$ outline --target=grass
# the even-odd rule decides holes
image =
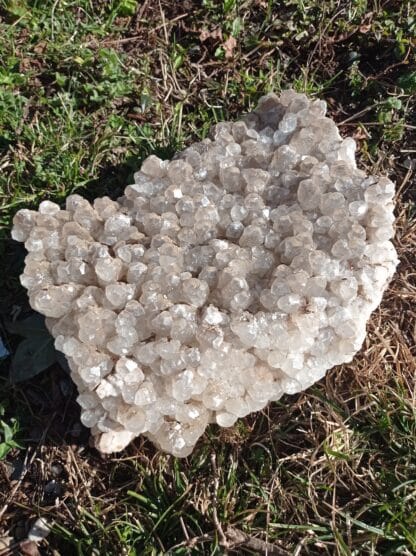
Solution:
[[[75,189],[90,199],[102,194],[118,195],[145,156],[153,152],[167,158],[184,145],[206,135],[212,122],[235,117],[254,105],[261,94],[289,86],[326,99],[331,116],[339,123],[342,134],[355,136],[360,148],[360,167],[391,176],[397,184],[397,232],[395,242],[402,262],[381,306],[372,316],[365,345],[351,364],[332,369],[324,379],[304,393],[285,397],[262,412],[241,420],[231,429],[209,428],[191,456],[182,461],[157,452],[149,442],[139,438],[120,455],[103,457],[89,447],[89,433],[80,425],[73,384],[58,364],[24,383],[9,382],[10,358],[2,360],[0,374],[0,555],[23,553],[53,555],[254,554],[411,555],[416,553],[415,289],[414,271],[416,238],[414,172],[416,109],[415,16],[411,1],[367,0],[297,0],[151,1],[117,0],[0,0],[0,260],[0,335],[14,356],[22,339],[9,331],[9,321],[31,315],[25,293],[18,283],[25,251],[8,238],[12,217],[18,208],[35,206],[45,197],[61,203]],[[53,525],[50,535],[37,547],[25,540],[31,524],[39,515]]]

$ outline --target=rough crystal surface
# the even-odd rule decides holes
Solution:
[[[69,197],[63,210],[50,201],[41,202],[38,212],[23,209],[15,215],[12,238],[24,242],[28,252],[22,283],[28,289],[31,306],[47,317],[46,321],[58,348],[66,355],[78,390],[84,425],[90,427],[98,449],[106,453],[123,449],[137,434],[145,434],[160,448],[181,457],[189,454],[209,422],[225,427],[287,393],[292,394],[309,387],[335,365],[350,361],[364,341],[366,323],[394,272],[398,257],[390,240],[393,235],[393,184],[386,178],[368,177],[355,166],[355,141],[341,138],[334,122],[325,115],[326,103],[286,90],[278,97],[272,93],[262,98],[257,108],[240,121],[216,124],[210,138],[190,146],[167,162],[150,155],[121,198],[114,202],[106,197],[95,200],[93,206],[77,194]]]

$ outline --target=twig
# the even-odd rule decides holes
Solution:
[[[349,122],[358,118],[364,114],[370,111],[377,106],[378,106],[378,102],[371,105],[362,110],[355,114],[342,121],[336,125],[341,126],[348,122]]]
[[[172,19],[167,22],[169,24],[171,24],[188,16],[189,15],[188,13],[184,13]],[[153,28],[152,27],[152,31],[156,31],[162,28],[164,28],[166,31],[166,22],[164,19],[164,13],[162,9],[163,19],[163,23]]]
[[[31,450],[29,447],[25,456],[20,475],[17,481],[6,500],[5,504],[3,506],[0,511],[0,521],[3,516],[7,510],[10,503],[14,497],[16,493],[20,487],[25,477],[29,467],[33,463],[36,454],[36,450],[34,450],[29,459],[29,455]]]
[[[145,0],[142,5],[137,15],[137,17],[136,21],[140,21],[142,18],[147,7],[149,0]]]
[[[124,44],[135,41],[143,37],[141,34],[118,39],[106,40],[101,42],[96,46],[109,46],[113,45]],[[166,23],[166,20],[164,23],[152,28],[153,32],[163,28],[166,30],[166,25],[175,22],[188,16],[187,12],[186,14],[182,14],[170,20]],[[90,41],[82,45],[85,47],[92,47],[97,44],[95,41]]]
[[[413,171],[411,167],[410,167],[407,172],[401,184],[396,193],[396,196],[399,197],[402,193],[407,183],[410,179],[412,175]]]
[[[217,494],[219,486],[219,479],[218,472],[216,464],[216,456],[214,452],[211,456],[211,462],[213,470],[214,476],[214,490],[212,500],[212,511],[214,524],[216,528],[220,538],[220,543],[224,548],[228,548],[229,546],[228,542],[223,530],[220,522],[218,518],[217,509],[217,501],[218,503]]]
[[[163,28],[165,39],[165,44],[168,45],[169,43],[169,38],[167,30],[166,25],[165,15],[162,7],[161,4],[160,0],[159,1],[159,7],[161,16],[162,24],[160,25],[156,28],[153,30],[157,30]]]
[[[180,516],[179,521],[180,519],[181,526],[185,536],[187,542],[189,542],[190,539],[189,534],[186,527],[185,523],[182,516]]]
[[[228,527],[226,533],[230,543],[233,544],[228,546],[233,549],[237,546],[242,546],[253,551],[258,554],[263,554],[269,556],[289,556],[291,553],[275,544],[253,537],[233,527]]]
[[[365,78],[367,82],[377,80],[381,77],[382,77],[392,69],[399,66],[408,64],[408,60],[409,56],[412,51],[412,47],[409,47],[404,59],[399,62],[393,64],[384,69],[384,70],[373,76],[371,75]]]
[[[194,537],[179,543],[170,548],[171,552],[172,551],[176,549],[184,547],[189,548],[193,548],[199,544],[209,542],[213,540],[215,536],[213,532],[211,533],[206,533],[202,535]],[[2,556],[1,553],[0,556]]]

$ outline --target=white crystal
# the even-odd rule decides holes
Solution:
[[[29,531],[28,536],[28,540],[34,542],[39,543],[48,536],[51,530],[51,525],[43,518],[38,518],[32,525]]]
[[[293,91],[284,91],[279,98],[274,93],[261,98],[257,109],[239,122],[217,124],[211,138],[191,146],[169,162],[150,155],[117,202],[105,197],[94,200],[93,206],[77,194],[68,197],[65,211],[49,201],[42,201],[37,212],[23,209],[15,215],[12,238],[24,242],[28,252],[22,283],[28,290],[31,306],[46,316],[56,347],[66,355],[78,390],[82,424],[92,429],[97,448],[105,453],[122,450],[137,434],[144,434],[162,449],[180,457],[188,455],[210,421],[229,428],[239,418],[265,407],[268,402],[309,387],[334,365],[350,361],[364,340],[366,320],[379,302],[398,262],[392,243],[394,185],[386,178],[367,177],[355,166],[355,141],[341,138],[334,122],[325,116],[326,106],[323,101],[311,101]]]
[[[296,115],[290,112],[288,112],[283,118],[279,124],[279,130],[286,134],[291,133],[296,129],[297,123],[297,119]]]

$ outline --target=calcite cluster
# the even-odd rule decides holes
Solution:
[[[385,178],[369,177],[356,167],[354,139],[342,139],[333,120],[325,116],[326,103],[286,90],[279,97],[272,93],[261,98],[257,108],[239,121],[219,123],[213,129],[211,138],[192,145],[167,162],[150,155],[117,202],[107,197],[97,198],[92,205],[77,194],[67,197],[65,210],[50,201],[42,201],[38,211],[20,210],[14,218],[13,238],[24,243],[28,252],[22,283],[28,289],[31,306],[45,316],[57,349],[66,354],[78,392],[84,426],[90,427],[97,448],[103,452],[121,451],[136,435],[145,434],[161,449],[177,456],[187,456],[211,421],[227,428],[249,413],[264,408],[269,401],[306,389],[335,365],[350,361],[364,341],[366,323],[394,272],[398,258],[390,240],[393,235],[393,183]]]

